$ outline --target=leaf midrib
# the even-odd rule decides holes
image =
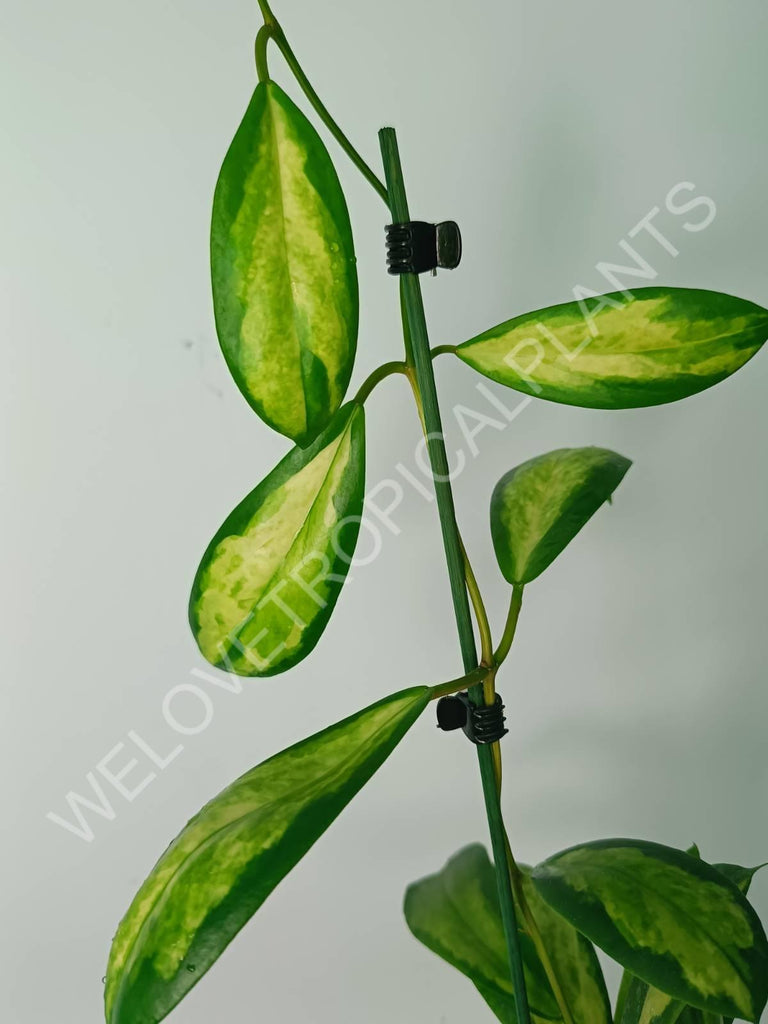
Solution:
[[[305,373],[303,363],[303,347],[300,333],[296,291],[290,269],[291,264],[287,239],[287,221],[283,193],[284,176],[277,131],[274,109],[275,100],[267,86],[267,98],[269,113],[269,120],[278,179],[279,183],[278,198],[282,228],[280,233],[291,299],[291,315],[294,337],[298,352],[299,373],[302,384],[302,397],[304,409],[304,434],[309,428],[309,411]]]
[[[286,559],[301,535],[308,529],[307,525],[325,485],[335,466],[342,448],[342,441],[346,433],[351,430],[352,421],[358,409],[354,409],[351,413],[348,421],[335,437],[316,453],[301,469],[307,466],[332,444],[337,443],[337,448],[301,523],[296,529],[285,549],[284,557],[267,580],[253,605],[252,611],[254,615],[264,595],[278,576]],[[234,646],[234,642],[230,642],[227,648],[226,654],[227,660],[231,663],[230,655]],[[244,627],[252,620],[246,616],[242,621]],[[302,631],[302,635],[315,619],[315,615]],[[322,607],[318,606],[318,612],[323,611]]]
[[[617,353],[603,351],[591,354],[594,359],[619,358],[623,356],[645,357],[672,352],[677,352],[684,347],[694,348],[715,342],[739,336],[748,331],[755,330],[761,325],[768,327],[768,319],[752,327],[747,327],[737,330],[714,335],[707,338],[686,341],[679,344],[638,351],[633,349]],[[519,328],[515,327],[499,335],[482,337],[476,341],[471,340],[465,343],[467,352],[476,345],[481,345],[488,342],[499,342]],[[552,343],[544,339],[543,345],[550,350],[556,347]],[[554,363],[566,358],[559,351]],[[586,346],[583,351],[587,352],[590,346]],[[465,346],[459,345],[456,352]],[[643,332],[641,327],[636,333]],[[760,348],[764,341],[756,346]],[[579,352],[575,359],[582,354]]]
[[[120,994],[124,980],[135,964],[137,948],[154,913],[165,894],[172,888],[181,872],[204,852],[217,837],[241,824],[250,817],[265,811],[279,803],[294,804],[309,790],[331,777],[338,776],[356,756],[352,754],[333,768],[316,777],[288,797],[276,797],[216,829],[197,846],[179,864],[157,896],[148,910],[125,959],[121,973],[121,981],[117,988],[110,1011],[110,1016]],[[391,715],[375,729],[367,743],[375,743],[376,738],[399,716],[394,709]]]

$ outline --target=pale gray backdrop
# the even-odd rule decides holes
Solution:
[[[355,573],[315,654],[288,676],[248,683],[238,696],[189,674],[204,666],[187,630],[184,607],[196,561],[223,517],[288,448],[248,408],[225,371],[212,327],[207,258],[209,207],[218,167],[254,84],[255,3],[29,1],[7,6],[2,61],[2,412],[7,455],[3,506],[5,664],[3,692],[4,871],[1,1017],[10,1024],[98,1024],[109,939],[137,886],[171,837],[206,799],[263,757],[397,688],[456,675],[459,663],[434,506],[408,491],[379,558]],[[675,259],[646,234],[634,240],[663,283],[717,288],[768,304],[768,210],[765,199],[768,14],[763,0],[652,0],[642,5],[591,0],[311,2],[275,0],[275,8],[317,88],[368,159],[378,167],[377,128],[393,123],[399,134],[414,217],[459,220],[466,245],[461,270],[423,281],[433,343],[457,342],[514,314],[569,298],[575,283],[604,290],[594,265],[623,257],[619,241],[657,205],[657,226],[680,252]],[[500,473],[533,454],[568,444],[608,445],[636,460],[611,509],[606,507],[528,596],[513,657],[499,682],[511,711],[504,803],[515,847],[528,862],[580,840],[627,834],[681,846],[697,840],[705,857],[752,864],[767,859],[765,621],[767,467],[763,456],[768,359],[763,353],[733,379],[681,405],[614,415],[532,403],[504,430],[486,428],[456,485],[459,514],[497,625],[507,593],[493,560],[487,524],[488,495]],[[430,713],[170,1019],[176,1024],[265,1021],[275,1024],[460,1024],[492,1020],[474,989],[410,938],[399,911],[404,887],[486,832],[473,751],[461,738],[438,735]],[[130,803],[111,789],[113,821],[85,811],[95,838],[87,843],[45,816],[70,817],[65,794],[89,791],[86,775],[121,742],[110,768],[129,763],[130,729],[164,755],[178,742],[160,712],[166,694],[191,683],[210,694],[214,720]],[[355,382],[399,350],[396,287],[383,268],[384,207],[339,151],[331,147],[350,205],[359,259],[363,319]],[[369,404],[369,488],[412,460],[418,426],[402,380],[384,384]],[[450,410],[457,402],[494,416],[470,369],[441,359],[438,376],[451,446],[468,450]],[[685,231],[707,211],[671,216],[664,198],[681,181],[715,200],[718,215],[706,231]],[[190,724],[202,715],[198,696],[177,690],[172,709]],[[754,884],[754,902],[768,919],[767,875]],[[125,783],[138,785],[152,766],[142,758]],[[276,54],[272,74],[299,98]],[[512,409],[518,396],[492,386]]]

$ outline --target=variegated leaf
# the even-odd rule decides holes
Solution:
[[[523,584],[531,581],[547,568],[618,486],[631,464],[630,460],[612,451],[595,447],[556,450],[530,460],[509,471],[496,485],[491,500],[491,532],[497,559],[505,578],[512,583]]]
[[[325,432],[306,449],[294,448],[230,514],[210,542],[194,578],[189,609],[190,624],[200,650],[210,663],[239,675],[267,676],[282,672],[299,662],[312,650],[328,622],[354,552],[363,504],[365,450],[363,408],[351,402],[340,411]]]
[[[318,134],[301,111],[273,81],[259,83],[223,163],[214,196],[211,236],[211,262],[215,319],[221,347],[233,377],[248,402],[267,423],[303,446],[319,434],[340,406],[351,375],[358,328],[358,289],[352,236],[346,204],[332,162]]]
[[[651,406],[681,399],[708,388],[732,374],[757,352],[768,336],[768,311],[752,302],[713,291],[652,287],[635,290],[630,298],[620,291],[580,302],[569,302],[516,317],[458,346],[456,355],[488,378],[533,396],[578,407],[617,409]]]
[[[752,868],[746,868],[739,865],[727,863],[718,863],[713,866],[722,874],[736,884],[740,891],[746,896],[750,888],[752,880],[756,872],[767,865],[764,863]],[[733,1024],[733,1018],[726,1016],[722,1020],[714,1023],[716,1024]],[[711,1024],[711,1022],[705,1022],[705,1024]]]
[[[625,971],[622,980],[621,989],[627,988],[626,998],[619,997],[617,1004],[617,1024],[675,1024],[685,1009],[685,1004],[676,1000]],[[741,892],[746,895],[753,877],[759,867],[748,869],[734,864],[715,864],[714,867],[737,885]],[[695,843],[687,852],[696,859],[701,859],[698,847]],[[726,1018],[722,1024],[732,1024],[732,1018]],[[719,1016],[717,1024],[721,1024]]]
[[[214,962],[252,915],[380,766],[426,706],[432,692],[426,687],[415,687],[393,695],[282,752],[252,769],[211,801],[187,825],[162,856],[135,897],[113,940],[106,981],[105,1002],[107,1024],[157,1024],[174,1008]]]
[[[600,964],[592,943],[559,914],[552,910],[539,894],[530,877],[530,868],[522,866],[525,897],[535,921],[561,987],[563,995],[574,1024],[611,1024],[612,1020],[609,998]],[[518,907],[518,913],[522,918],[522,912]]]
[[[685,1004],[636,977],[630,977],[620,1019],[617,1014],[617,1024],[676,1024],[682,1012],[685,1008]]]
[[[630,972],[668,995],[705,1011],[757,1021],[768,997],[768,942],[758,917],[737,886],[713,867],[682,852],[656,843],[620,839],[594,842],[566,850],[535,867],[531,876],[538,890],[549,905]]]
[[[483,845],[475,844],[462,849],[437,873],[409,885],[405,895],[404,912],[408,927],[418,940],[469,978],[503,1024],[516,1024],[514,993],[498,899],[495,872]],[[519,934],[523,956],[527,992],[531,1011],[544,1020],[560,1021],[560,1012],[530,937],[520,927]]]

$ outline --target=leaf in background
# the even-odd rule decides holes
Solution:
[[[577,931],[559,914],[552,910],[540,896],[530,877],[530,868],[521,865],[525,897],[535,920],[550,958],[575,1024],[611,1024],[610,1002],[600,964],[592,943]]]
[[[267,676],[282,672],[299,662],[313,649],[329,619],[353,555],[362,512],[365,461],[363,408],[351,402],[340,411],[326,431],[306,449],[294,448],[228,516],[208,546],[196,574],[191,593],[189,615],[191,628],[203,656],[215,666],[246,676]]]
[[[711,866],[680,851],[654,843],[616,838],[581,845],[557,854],[533,869],[532,879],[544,900],[615,960],[649,984],[682,1001],[711,1012],[757,1021],[768,996],[768,942],[756,913],[736,886]]]
[[[340,406],[351,375],[358,328],[358,290],[353,242],[346,204],[332,162],[316,130],[283,91],[272,81],[259,83],[223,163],[214,195],[211,235],[211,263],[215,319],[221,347],[233,377],[248,402],[267,423],[303,446],[320,433]]]
[[[418,686],[395,694],[260,763],[207,804],[190,822],[162,856],[135,897],[114,938],[108,968],[105,996],[106,1024],[157,1024],[178,1004],[270,894],[381,765],[426,706],[432,690]]]
[[[595,447],[556,450],[523,463],[503,476],[494,489],[491,501],[491,532],[497,559],[503,574],[510,583],[524,584],[534,579],[547,568],[618,486],[631,464],[630,460],[612,451]]]
[[[462,360],[491,379],[533,396],[565,404],[593,408],[616,409],[650,406],[678,400],[708,388],[736,371],[756,353],[768,336],[768,311],[749,301],[707,290],[651,287],[635,290],[632,299],[618,292],[580,302],[570,302],[516,317],[460,345],[455,352]]]
[[[448,861],[441,871],[411,884],[405,893],[404,912],[409,929],[419,941],[470,979],[496,1015],[505,1024],[516,1024],[515,1002],[497,893],[495,871],[483,845],[473,844],[463,849]],[[558,1007],[530,938],[519,929],[529,1003],[533,1014],[547,1020],[561,1020]]]

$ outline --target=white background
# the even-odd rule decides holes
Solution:
[[[5,453],[3,516],[3,869],[0,1016],[10,1024],[98,1024],[109,939],[140,881],[186,818],[235,776],[276,750],[405,685],[454,677],[460,668],[434,506],[408,492],[379,559],[355,573],[316,652],[290,675],[248,683],[237,696],[211,686],[214,721],[130,804],[113,792],[115,820],[91,817],[95,839],[88,844],[45,818],[48,811],[67,816],[66,792],[87,790],[86,774],[133,730],[164,753],[178,741],[160,713],[164,696],[203,664],[185,625],[188,590],[199,556],[226,513],[281,457],[288,445],[254,417],[227,374],[213,331],[206,255],[210,201],[218,167],[254,84],[255,3],[30,1],[7,12],[2,60],[2,434]],[[556,0],[460,3],[276,0],[275,7],[313,83],[369,161],[378,167],[377,128],[397,126],[414,217],[458,220],[466,247],[461,269],[423,280],[432,341],[456,343],[514,314],[567,299],[575,283],[605,291],[594,264],[621,258],[618,241],[681,180],[715,199],[718,217],[704,232],[685,232],[682,219],[662,211],[656,223],[681,252],[675,260],[647,236],[636,243],[663,283],[716,288],[768,304],[768,209],[765,198],[768,13],[762,0],[628,3]],[[578,841],[626,834],[684,847],[696,839],[706,859],[752,864],[768,859],[766,812],[765,405],[768,359],[763,353],[733,379],[680,405],[614,415],[533,403],[504,431],[485,429],[456,486],[460,518],[498,629],[508,593],[493,560],[487,523],[488,494],[502,471],[549,448],[594,443],[614,448],[636,461],[618,494],[528,594],[513,655],[499,682],[512,720],[505,753],[505,811],[519,857],[530,862]],[[176,1024],[265,1021],[275,1024],[460,1024],[493,1020],[471,985],[411,939],[400,914],[404,887],[486,833],[473,751],[460,737],[438,735],[430,712],[170,1019]],[[384,206],[334,146],[355,229],[363,305],[355,384],[380,361],[400,355],[396,286],[383,270]],[[418,427],[402,380],[384,383],[369,404],[369,487],[412,460]],[[441,358],[437,373],[451,450],[465,446],[450,409],[458,402],[493,415],[470,369]],[[768,874],[754,883],[754,903],[768,919]],[[276,53],[272,73],[298,98]],[[137,783],[150,770],[145,759],[129,779]],[[200,714],[179,697],[178,716]],[[512,408],[520,397],[492,387]]]

